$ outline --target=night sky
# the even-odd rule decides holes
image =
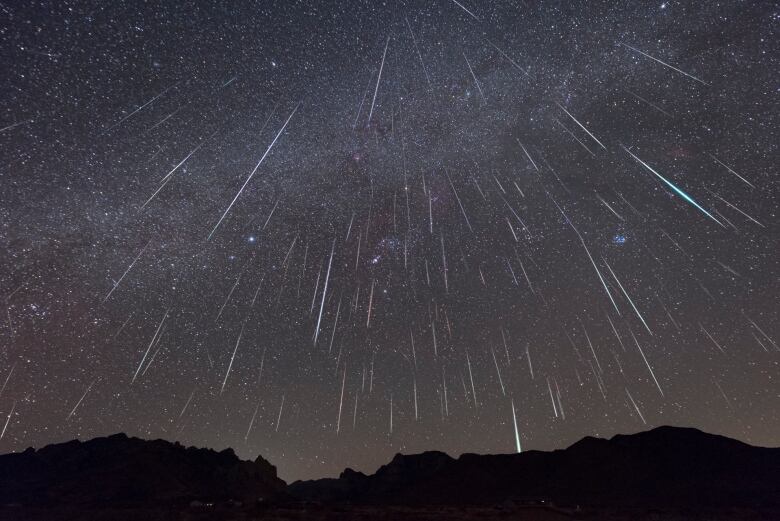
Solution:
[[[3,306],[0,328],[0,452],[119,432],[221,449],[230,446],[244,459],[263,454],[286,480],[335,475],[347,466],[371,472],[398,452],[508,452],[565,447],[583,436],[634,432],[665,424],[691,426],[761,445],[780,446],[780,390],[778,310],[778,9],[772,2],[633,2],[621,8],[611,2],[391,1],[279,2],[0,2],[0,290]]]

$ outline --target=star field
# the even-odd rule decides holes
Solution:
[[[692,426],[762,445],[780,445],[778,346],[777,195],[777,7],[769,2],[667,2],[615,5],[611,2],[348,2],[0,2],[2,97],[0,101],[0,287],[5,315],[0,331],[0,451],[119,432],[217,448],[232,447],[244,458],[267,457],[287,480],[335,475],[347,466],[370,472],[397,453],[439,449],[451,454],[561,448],[586,435],[608,436],[668,424]]]

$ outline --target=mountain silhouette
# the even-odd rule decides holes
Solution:
[[[550,452],[530,451],[519,454],[491,455],[465,454],[455,459],[440,451],[397,456],[370,476],[347,468],[338,478],[294,482],[288,486],[276,474],[276,468],[260,456],[254,462],[240,460],[230,448],[220,452],[188,447],[162,440],[147,441],[118,434],[85,442],[75,441],[0,456],[0,519],[221,519],[396,519],[506,519],[564,519],[575,515],[584,519],[607,519],[620,508],[632,519],[644,519],[647,512],[676,512],[670,519],[690,519],[690,512],[707,512],[708,519],[778,519],[780,514],[780,448],[762,448],[690,428],[660,427],[650,431],[604,439],[586,437],[567,448]]]
[[[687,506],[701,507],[736,506],[780,506],[780,448],[754,447],[735,440],[688,428],[660,427],[650,431],[629,435],[618,435],[609,440],[586,437],[566,449],[549,452],[532,451],[507,455],[485,455],[465,454],[456,459],[440,452],[396,456],[370,477],[347,468],[339,478],[294,482],[288,488],[289,493],[300,499],[324,502],[358,502],[376,504],[493,504],[508,500],[522,502],[547,501],[562,505]]]
[[[31,448],[20,453],[0,455],[0,503],[27,505],[149,505],[185,503],[194,500],[208,501],[243,500],[274,497],[284,492],[285,484],[276,474],[276,468],[260,456],[255,462],[240,460],[230,448],[220,452],[208,449],[186,448],[179,444],[162,440],[148,441],[117,434],[108,437],[98,438],[85,442],[75,441],[47,446],[37,451]]]

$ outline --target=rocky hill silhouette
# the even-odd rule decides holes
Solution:
[[[284,492],[285,483],[277,477],[275,467],[261,457],[253,462],[240,460],[230,448],[220,452],[207,449],[189,448],[162,440],[148,441],[117,434],[108,437],[98,438],[85,442],[75,441],[47,446],[39,450],[28,449],[21,453],[0,455],[0,503],[41,506],[52,505],[145,505],[187,503],[193,500],[206,501],[243,500],[275,497]]]
[[[370,476],[347,468],[339,478],[295,482],[288,486],[276,476],[276,468],[260,456],[254,462],[240,460],[231,449],[218,452],[208,449],[189,448],[162,440],[147,441],[120,434],[83,442],[75,441],[0,456],[0,519],[48,520],[57,519],[180,519],[184,520],[273,519],[483,519],[600,519],[780,519],[780,448],[763,448],[693,429],[661,426],[650,431],[604,439],[586,437],[568,448],[551,452],[529,451],[521,454],[491,455],[465,454],[455,459],[440,451],[397,456]]]
[[[661,427],[633,435],[618,435],[609,440],[586,437],[568,448],[551,452],[530,451],[512,455],[487,455],[465,454],[456,459],[440,452],[396,456],[370,477],[347,468],[339,478],[294,482],[288,488],[289,494],[301,499],[325,502],[349,501],[376,504],[493,504],[508,500],[523,503],[543,501],[566,505],[667,506],[713,507],[728,506],[780,506],[780,448],[754,447],[735,440],[688,428]]]

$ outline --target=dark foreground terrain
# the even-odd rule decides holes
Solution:
[[[190,448],[160,440],[146,441],[121,434],[84,442],[75,441],[0,457],[0,520],[256,520],[480,519],[545,520],[581,519],[620,520],[663,519],[780,520],[780,449],[755,447],[693,429],[663,427],[642,433],[605,439],[585,438],[564,450],[506,455],[463,455],[456,459],[439,452],[397,456],[371,476],[346,469],[339,478],[297,482],[287,485],[276,476],[276,468],[259,456],[255,462],[239,460],[233,452]]]

